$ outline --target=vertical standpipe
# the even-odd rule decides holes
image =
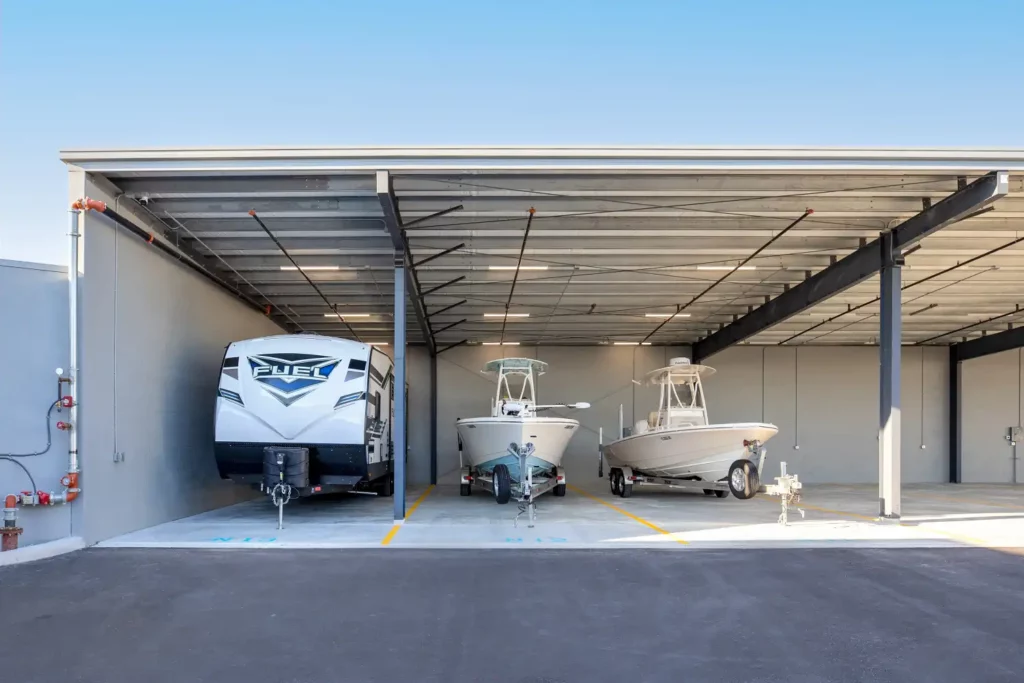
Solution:
[[[78,404],[77,390],[78,356],[77,330],[78,324],[78,289],[80,228],[83,212],[74,208],[70,213],[69,254],[69,366],[68,374],[71,403],[69,410],[69,421],[71,425],[69,432],[69,454],[68,475],[69,489],[77,489],[77,480],[79,469],[77,441],[78,422],[77,418]],[[68,490],[68,502],[76,496],[78,492]]]

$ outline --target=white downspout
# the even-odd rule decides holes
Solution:
[[[69,411],[69,420],[72,426],[69,435],[69,475],[74,474],[76,479],[79,469],[77,442],[78,421],[77,416],[78,407],[77,386],[78,360],[78,303],[80,224],[83,212],[78,210],[71,210],[70,229],[69,299],[69,394],[73,400]]]

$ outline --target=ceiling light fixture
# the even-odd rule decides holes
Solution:
[[[389,346],[389,342],[370,342],[369,345],[372,346],[378,347],[383,346]]]
[[[323,317],[330,318],[339,318],[343,319],[352,318],[367,318],[371,315],[367,313],[346,313],[342,314],[334,313],[326,313]]]
[[[336,271],[340,270],[340,266],[302,266],[300,270],[307,271]],[[296,271],[300,269],[299,267],[291,266],[281,266],[280,271]]]
[[[488,318],[525,318],[530,317],[530,313],[485,313],[483,317]]]

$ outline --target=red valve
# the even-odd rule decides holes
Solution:
[[[51,497],[49,493],[42,491],[37,491],[38,503],[40,505],[51,505]]]
[[[72,396],[68,395],[61,398],[61,403],[62,407],[66,408],[70,408],[74,406],[74,400]]]
[[[71,423],[64,422],[59,420],[56,425],[57,429],[63,431],[69,431],[72,427]]]

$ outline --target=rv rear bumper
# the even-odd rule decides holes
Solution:
[[[215,442],[214,449],[220,477],[244,483],[260,482],[263,472],[263,451],[268,446],[281,446],[309,448],[310,468],[309,477],[311,485],[347,486],[353,488],[386,475],[390,470],[390,461],[368,463],[365,444],[290,444]]]

